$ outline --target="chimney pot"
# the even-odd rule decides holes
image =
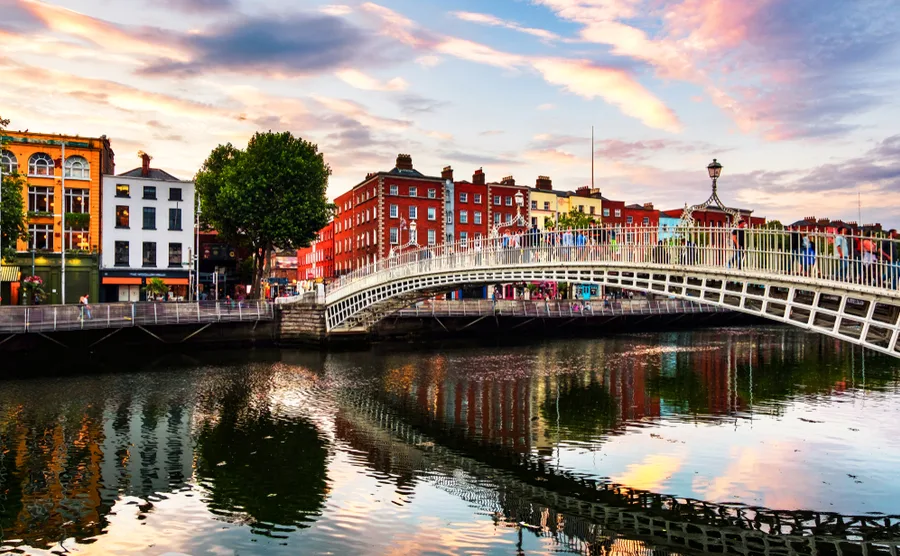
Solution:
[[[515,184],[515,179],[511,176],[506,176],[508,177],[504,177],[501,181],[501,185],[505,185],[514,186]]]
[[[150,161],[152,157],[146,153],[140,150],[139,155],[142,160],[142,169],[141,173],[142,177],[150,177]]]
[[[402,170],[413,170],[413,165],[411,155],[407,154],[398,154],[396,162],[396,168]]]
[[[548,191],[552,190],[552,182],[549,176],[538,176],[535,186],[537,190],[538,189],[544,191]]]
[[[451,166],[447,166],[443,168],[441,175],[442,179],[447,180],[453,181],[453,170]]]
[[[473,184],[480,185],[485,185],[485,180],[486,178],[482,168],[479,168],[474,172],[473,177]]]

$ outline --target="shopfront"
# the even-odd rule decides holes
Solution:
[[[165,301],[184,301],[188,298],[189,272],[180,270],[164,271],[105,270],[101,272],[101,302],[135,302],[147,300],[146,289],[147,282],[154,277],[162,280],[169,290],[165,297]]]

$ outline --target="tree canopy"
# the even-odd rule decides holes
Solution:
[[[575,229],[584,229],[596,223],[595,217],[574,209],[567,214],[560,216],[558,223],[558,227],[561,229],[571,227]]]
[[[212,151],[195,178],[203,219],[226,240],[236,245],[250,248],[255,258],[252,296],[259,297],[260,283],[266,262],[274,249],[295,249],[309,244],[331,217],[333,206],[327,202],[326,191],[331,170],[317,146],[288,132],[257,132],[243,151],[230,144],[220,145]]]
[[[25,216],[24,202],[22,192],[25,186],[25,180],[17,175],[8,175],[4,173],[0,185],[0,241],[0,260],[14,254],[17,240],[27,238],[27,228]],[[4,131],[10,120],[0,117],[0,134]],[[0,149],[2,149],[2,141],[0,141]]]

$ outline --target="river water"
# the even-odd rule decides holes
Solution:
[[[49,376],[0,381],[0,552],[110,554],[501,554],[526,553],[642,554],[743,553],[830,553],[856,553],[867,539],[869,554],[897,549],[900,508],[900,364],[825,337],[774,327],[621,335],[595,340],[559,340],[501,347],[378,346],[367,352],[313,354],[294,351],[221,352],[161,357],[138,364],[107,361],[86,372],[65,361]]]

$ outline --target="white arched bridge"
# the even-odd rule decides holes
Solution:
[[[377,261],[333,281],[325,295],[326,325],[328,332],[365,331],[381,319],[417,301],[467,285],[482,285],[552,281],[620,288],[705,303],[770,319],[845,340],[900,358],[900,308],[898,240],[871,234],[858,236],[816,232],[690,226],[661,233],[658,228],[628,227],[536,232],[408,249],[399,255]]]

